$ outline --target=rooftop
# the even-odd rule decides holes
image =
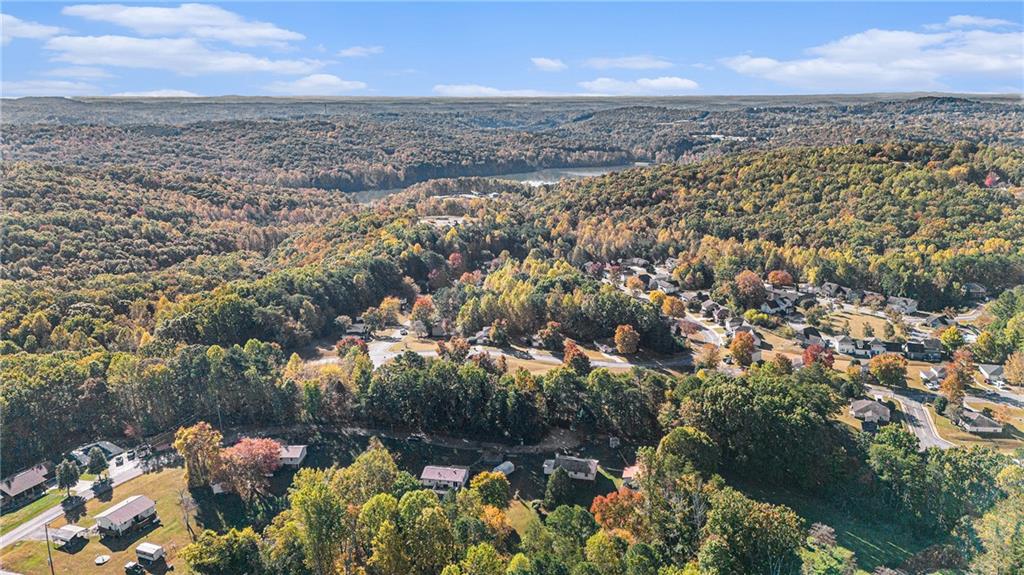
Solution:
[[[103,512],[96,515],[95,519],[105,518],[116,524],[121,524],[133,518],[155,506],[155,502],[146,496],[141,495],[137,495],[128,498],[122,501]]]
[[[42,463],[31,468],[4,479],[0,483],[0,492],[9,497],[14,497],[37,486],[46,482],[45,476],[48,470]]]
[[[468,469],[457,467],[435,466],[426,466],[420,476],[420,480],[455,482],[461,483],[465,482],[468,477]]]

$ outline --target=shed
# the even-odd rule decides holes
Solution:
[[[84,537],[88,530],[87,528],[76,525],[68,524],[50,533],[50,539],[56,544],[67,544],[79,537]]]

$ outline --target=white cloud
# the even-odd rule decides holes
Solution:
[[[808,58],[789,60],[777,60],[770,57],[743,55],[725,59],[723,63],[736,72],[803,89],[825,91],[929,90],[947,89],[946,79],[953,76],[982,75],[1011,78],[1020,83],[1024,59],[1021,48],[1024,37],[1020,32],[996,32],[985,30],[960,30],[928,33],[872,29],[806,50]]]
[[[936,30],[970,28],[980,28],[1009,27],[1016,26],[1016,24],[1008,20],[967,15],[956,15],[949,17],[945,23],[925,25],[925,29]]]
[[[383,53],[384,49],[382,46],[352,46],[347,48],[343,49],[338,52],[338,56],[349,58],[360,58]]]
[[[312,96],[320,96],[339,95],[364,89],[368,86],[363,82],[343,79],[331,74],[314,74],[291,81],[277,81],[266,86],[267,90],[275,93],[291,95]]]
[[[98,87],[90,83],[62,80],[53,80],[37,79],[39,80],[7,81],[0,84],[0,96],[5,97],[40,96],[70,96],[97,95],[101,92]]]
[[[94,67],[77,66],[75,67],[69,67],[57,68],[46,71],[45,75],[52,76],[83,79],[99,79],[112,77],[113,75],[103,69]]]
[[[642,78],[629,81],[603,77],[589,81],[581,82],[579,85],[589,92],[613,95],[663,95],[685,93],[695,90],[700,86],[695,81],[685,78],[670,76],[653,78]]]
[[[201,97],[196,93],[184,90],[172,89],[159,89],[157,90],[130,92],[123,92],[112,94],[115,97],[144,97],[148,98],[153,97],[167,98],[194,97]]]
[[[585,63],[587,67],[595,69],[632,69],[636,70],[647,69],[661,69],[668,68],[673,66],[672,62],[662,58],[648,55],[618,57],[614,58],[602,57],[588,59]]]
[[[529,89],[509,90],[474,84],[438,84],[433,87],[434,93],[444,97],[540,97],[559,95],[553,93]]]
[[[62,10],[63,14],[123,26],[145,36],[164,35],[183,35],[202,39],[223,41],[240,46],[268,46],[285,47],[289,42],[305,39],[302,34],[281,28],[271,23],[247,20],[238,14],[213,5],[188,3],[175,7],[153,6],[129,6],[118,4],[89,4],[69,6]]]
[[[140,38],[121,36],[58,36],[47,41],[44,47],[56,53],[54,60],[82,66],[117,66],[122,67],[167,70],[183,75],[194,75],[218,73],[264,72],[282,74],[307,74],[321,67],[323,63],[316,60],[284,60],[259,57],[246,53],[211,49],[192,38]]]
[[[532,57],[531,61],[536,69],[547,72],[553,72],[565,70],[568,67],[562,60],[542,57]]]
[[[2,31],[2,44],[7,45],[15,38],[42,39],[48,38],[62,32],[59,27],[45,25],[34,22],[22,20],[14,16],[7,14],[0,14],[0,31]]]

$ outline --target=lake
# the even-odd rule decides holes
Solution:
[[[549,168],[527,172],[490,176],[494,178],[520,182],[533,186],[556,183],[562,179],[578,179],[589,177],[598,176],[621,171],[630,168],[648,165],[644,163],[635,163],[635,164],[594,167]],[[405,187],[379,190],[366,190],[348,194],[356,203],[368,203],[406,189]]]

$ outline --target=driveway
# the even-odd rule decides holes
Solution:
[[[922,450],[931,447],[936,447],[942,449],[947,449],[955,445],[947,441],[940,436],[930,414],[922,402],[923,394],[910,390],[901,390],[897,393],[892,390],[876,386],[869,386],[872,396],[880,395],[884,397],[892,398],[900,404],[906,424],[919,440]]]
[[[57,505],[44,511],[13,529],[0,537],[0,549],[26,538],[40,540],[44,539],[44,524],[54,521],[65,513],[63,506]],[[143,470],[138,459],[126,461],[124,465],[110,468],[110,476],[115,487],[143,474]],[[92,482],[86,481],[80,481],[76,488],[78,496],[83,497],[82,505],[96,496],[92,490]]]

